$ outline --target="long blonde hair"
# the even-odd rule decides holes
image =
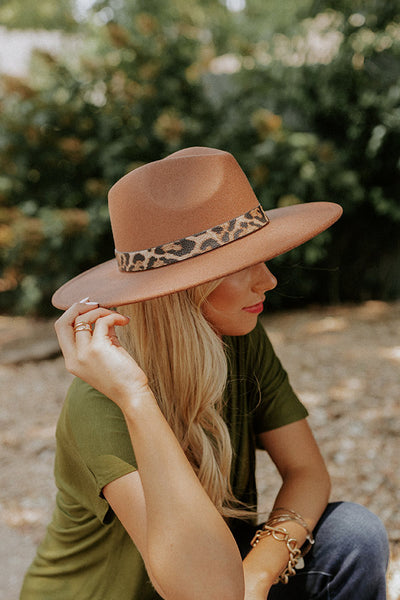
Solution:
[[[121,343],[134,358],[146,374],[151,388],[165,417],[176,436],[201,483],[219,512],[225,517],[249,517],[249,511],[239,507],[241,503],[234,498],[230,483],[230,474],[232,458],[232,449],[228,429],[222,417],[223,395],[227,379],[227,361],[222,339],[213,329],[203,315],[201,308],[207,297],[217,286],[219,280],[190,289],[142,302],[119,307],[118,311],[131,318],[129,324],[118,332]]]

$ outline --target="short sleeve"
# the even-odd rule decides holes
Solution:
[[[257,402],[254,412],[253,424],[255,433],[260,433],[278,428],[307,417],[308,413],[291,386],[288,376],[276,354],[261,322],[260,322],[249,337],[248,344],[248,369],[253,373],[253,377],[256,384]]]
[[[102,489],[110,482],[137,469],[137,466],[129,434],[124,417],[118,406],[94,388],[77,378],[71,383],[57,429],[57,446],[56,467],[59,477],[62,477],[64,486],[73,486],[75,494],[81,497],[82,501],[103,520],[110,509],[102,494]]]

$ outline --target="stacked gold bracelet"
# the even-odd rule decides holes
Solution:
[[[262,529],[256,531],[256,533],[251,542],[251,546],[254,547],[265,537],[272,536],[275,540],[285,542],[287,548],[289,553],[289,560],[285,568],[274,583],[280,582],[286,584],[291,576],[296,574],[296,567],[301,569],[304,565],[303,557],[310,549],[314,543],[314,538],[306,522],[301,515],[290,509],[280,508],[276,508],[271,513],[268,520],[264,525]],[[291,538],[287,530],[283,527],[277,527],[278,523],[293,521],[299,523],[307,532],[306,544],[299,550],[296,538]]]
[[[275,540],[285,542],[287,548],[289,553],[289,559],[285,568],[274,583],[283,582],[285,585],[288,581],[290,576],[296,575],[295,567],[301,554],[300,550],[297,545],[297,540],[291,537],[286,529],[282,527],[272,527],[265,524],[262,530],[258,530],[251,542],[251,544],[254,548],[264,537],[272,536]]]
[[[306,530],[307,534],[306,540],[305,544],[301,547],[301,557],[305,556],[310,550],[315,541],[312,532],[309,528],[307,523],[301,515],[293,510],[284,508],[277,507],[270,514],[268,520],[266,524],[271,526],[275,526],[282,522],[293,521],[298,523]]]

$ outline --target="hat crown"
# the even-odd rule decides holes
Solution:
[[[211,148],[195,147],[179,151],[165,158],[140,167],[127,174],[112,187],[109,193],[109,209],[116,250],[123,252],[132,252],[154,247],[204,231],[245,213],[258,205],[258,201],[244,173],[232,155],[227,152]]]
[[[195,147],[179,151],[159,161],[145,165],[127,174],[112,187],[109,194],[109,205],[116,250],[116,258],[91,268],[66,283],[54,293],[53,306],[64,309],[86,296],[106,307],[113,307],[154,298],[189,288],[230,274],[262,261],[266,261],[303,243],[333,224],[342,215],[340,206],[327,202],[314,202],[270,210],[267,215],[261,208],[246,177],[233,156],[226,152],[209,148]]]

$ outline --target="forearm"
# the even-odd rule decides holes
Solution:
[[[123,526],[135,542],[162,594],[168,600],[243,600],[244,586],[242,565],[238,548],[228,528],[202,487],[172,431],[163,416],[148,385],[146,375],[132,357],[118,342],[114,327],[127,325],[128,318],[85,300],[70,307],[56,323],[56,329],[68,371],[85,381],[118,405],[125,417],[138,465],[138,474],[130,473],[111,482],[103,487],[103,492]]]
[[[146,503],[147,534],[146,551],[149,569],[167,598],[180,599],[194,598],[243,599],[243,571],[240,556],[233,536],[201,485],[172,431],[149,391],[150,396],[137,400],[125,409],[124,413],[137,461]]]
[[[330,477],[325,467],[322,463],[317,469],[305,467],[291,470],[284,476],[283,483],[281,487],[274,503],[274,508],[284,507],[295,511],[301,514],[308,525],[309,529],[313,529],[321,516],[327,505],[330,493]],[[306,534],[305,529],[301,529],[305,540]]]
[[[302,515],[310,530],[314,528],[326,507],[330,491],[329,476],[325,468],[321,467],[317,470],[305,468],[291,471],[284,478],[283,483],[274,503],[274,508],[284,508],[292,510]],[[251,598],[258,599],[265,598],[270,587],[287,565],[289,557],[288,550],[285,543],[277,541],[271,536],[261,540],[249,553],[243,562],[246,582],[246,600]],[[305,528],[295,521],[288,520],[279,524],[280,527],[284,527],[292,538],[296,539],[299,548],[306,542],[307,533]],[[253,589],[253,596],[248,592],[249,588]]]

